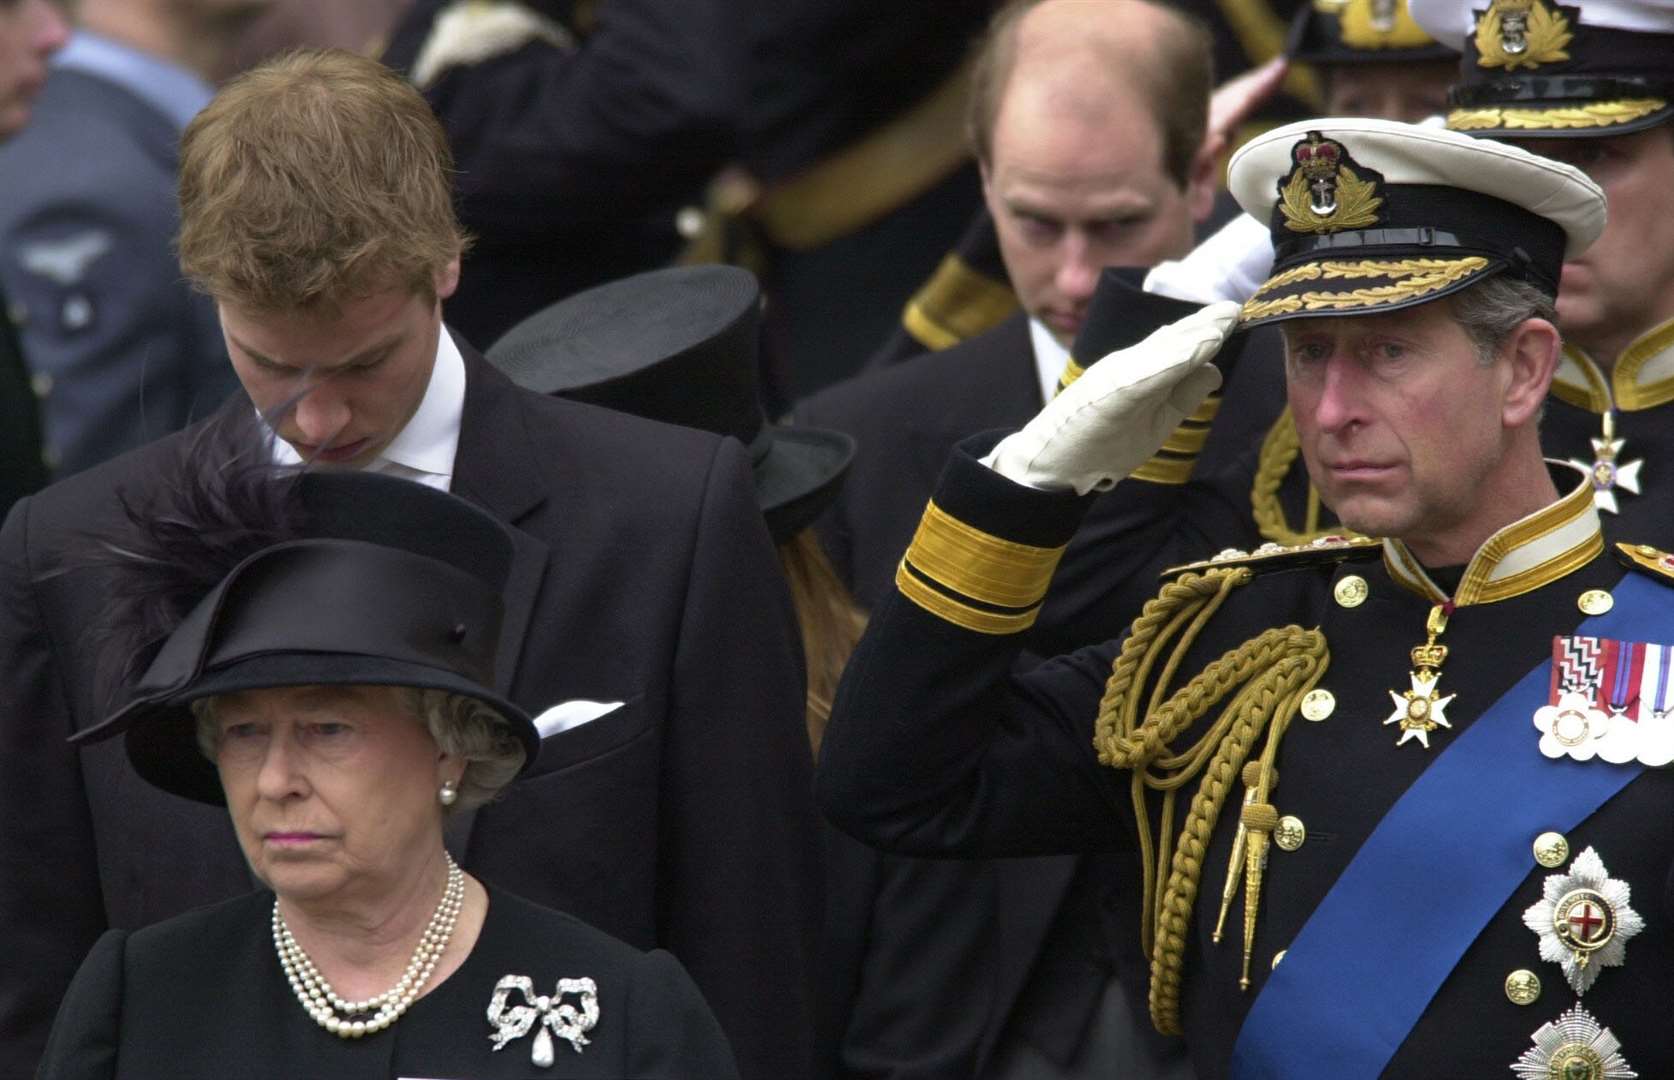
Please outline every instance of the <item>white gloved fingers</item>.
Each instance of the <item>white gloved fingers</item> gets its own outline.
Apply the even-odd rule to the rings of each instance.
[[[1241,305],[1231,302],[1216,302],[1158,329],[1138,344],[1112,353],[1095,364],[1064,392],[1067,396],[1084,382],[1091,381],[1084,394],[1093,401],[1115,391],[1140,388],[1161,376],[1167,381],[1170,372],[1175,378],[1213,358],[1236,326]]]
[[[1206,364],[1188,372],[1169,392],[1168,405],[1179,413],[1179,418],[1170,428],[1178,425],[1179,421],[1195,412],[1205,399],[1221,385],[1222,380],[1219,370],[1211,364]]]
[[[1240,304],[1220,301],[1156,330],[1141,343],[1103,357],[1054,399],[1021,430],[1003,439],[983,461],[991,468],[1015,482],[1046,490],[1104,491],[1154,454],[1184,417],[1194,411],[1221,378],[1211,360],[1237,324]]]

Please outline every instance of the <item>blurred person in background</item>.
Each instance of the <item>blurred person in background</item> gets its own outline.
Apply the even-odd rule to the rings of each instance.
[[[54,62],[37,107],[36,123],[0,151],[0,277],[18,310],[21,334],[40,397],[47,458],[56,476],[69,475],[205,416],[236,386],[209,300],[194,293],[178,274],[171,246],[177,220],[174,192],[179,134],[214,93],[212,83],[238,38],[270,0],[80,0],[74,7],[78,29]]]
[[[808,0],[763,7],[730,0],[526,0],[415,0],[383,56],[424,90],[450,133],[461,169],[462,220],[479,237],[464,287],[448,306],[448,319],[479,340],[491,341],[522,317],[581,288],[668,262],[695,235],[688,261],[734,261],[761,272],[769,297],[769,402],[779,411],[792,387],[804,392],[852,370],[887,329],[901,300],[954,239],[978,203],[977,181],[960,135],[969,45],[993,4]],[[704,189],[726,169],[705,211]]]
[[[820,528],[836,567],[868,608],[891,592],[894,571],[950,447],[972,432],[1024,421],[1052,396],[1069,363],[1072,343],[1084,324],[1100,274],[1107,266],[1144,266],[1191,251],[1194,224],[1207,215],[1215,193],[1214,158],[1205,145],[1211,115],[1208,37],[1198,25],[1166,5],[1121,0],[1089,6],[1076,0],[1017,0],[997,15],[977,62],[978,77],[969,122],[1007,281],[1022,307],[991,330],[959,345],[844,382],[798,403],[797,421],[851,433],[860,445],[852,476]]]
[[[15,309],[5,293],[4,275],[0,275],[0,519],[17,499],[41,487],[48,479],[41,440],[38,404],[30,368],[21,349],[15,325]],[[59,8],[49,0],[8,0],[0,5],[0,109],[0,144],[19,134],[32,119],[38,97],[47,79],[47,61],[68,41],[68,28]]]
[[[1358,116],[1414,123],[1445,113],[1448,89],[1457,71],[1459,54],[1436,40],[1414,21],[1405,0],[1314,0],[1296,12],[1286,52],[1292,62],[1309,65],[1319,76],[1323,98],[1323,116]]]
[[[374,56],[384,49],[395,24],[414,0],[356,0],[352,4],[337,0],[270,0],[267,10],[249,24],[223,64],[222,77],[229,77],[292,47],[338,48]]]
[[[674,222],[680,208],[699,199],[705,182],[733,154],[742,58],[741,17],[723,0],[606,0],[597,4],[559,0],[414,0],[393,30],[381,60],[408,76],[437,113],[455,154],[461,221],[476,241],[464,258],[460,289],[444,304],[448,323],[485,348],[522,318],[577,290],[667,263],[682,245]]]

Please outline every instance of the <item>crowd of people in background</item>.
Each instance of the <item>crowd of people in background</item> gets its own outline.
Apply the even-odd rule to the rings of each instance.
[[[1674,1069],[1649,988],[1674,959],[1673,733],[1663,739],[1674,551],[1674,214],[1674,2],[1653,0],[785,0],[0,0],[0,985],[0,1077],[576,1075],[809,1080],[1019,1080],[1571,1075],[1603,1080]],[[1530,760],[1480,748],[1509,708]],[[1421,899],[1447,910],[1430,935],[1397,917]],[[1324,743],[1353,721],[1400,747]]]

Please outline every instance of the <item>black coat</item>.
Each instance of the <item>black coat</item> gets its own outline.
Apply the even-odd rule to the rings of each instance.
[[[1446,630],[1441,693],[1455,693],[1450,729],[1435,732],[1430,751],[1395,744],[1388,693],[1409,686],[1410,649],[1421,642],[1430,602],[1395,584],[1381,561],[1305,561],[1261,575],[1232,593],[1180,661],[1175,689],[1224,652],[1286,623],[1322,629],[1330,651],[1321,686],[1336,694],[1336,710],[1319,723],[1294,722],[1277,755],[1276,812],[1301,817],[1308,837],[1299,850],[1270,852],[1248,993],[1239,990],[1239,933],[1218,945],[1211,942],[1242,786],[1233,781],[1227,807],[1197,860],[1203,869],[1185,945],[1183,1016],[1188,1047],[1203,1080],[1225,1077],[1233,1043],[1280,950],[1290,944],[1389,807],[1516,681],[1552,655],[1554,635],[1570,634],[1582,619],[1576,600],[1585,590],[1615,588],[1624,572],[1600,554],[1536,591],[1455,611]],[[1090,744],[1120,640],[1113,639],[1017,674],[1022,635],[976,633],[944,620],[896,594],[878,608],[845,676],[821,751],[821,807],[841,826],[890,851],[988,856],[1130,849],[1134,817],[1129,774],[1101,765]],[[1462,954],[1383,1072],[1385,1078],[1502,1076],[1531,1044],[1532,1033],[1575,1001],[1556,965],[1540,960],[1535,934],[1521,921],[1553,872],[1535,864],[1531,835],[1460,862],[1415,862],[1410,872],[1434,882],[1428,894],[1440,908],[1454,902],[1453,883],[1470,878],[1478,862],[1527,867],[1514,891]],[[1674,769],[1648,769],[1566,834],[1572,855],[1594,845],[1612,876],[1627,881],[1647,928],[1627,946],[1627,964],[1604,971],[1583,1004],[1621,1039],[1624,1055],[1641,1077],[1674,1075],[1662,986],[1674,964]],[[1076,496],[1022,489],[961,454],[935,494],[949,514],[991,535],[1044,547],[1066,540],[1087,508]],[[1531,1007],[1509,1002],[1503,982],[1516,969],[1536,970],[1546,989]],[[1335,584],[1350,572],[1364,577],[1369,597],[1356,608],[1334,602]],[[1562,784],[1572,768],[1613,768],[1556,760],[1527,793]],[[1674,641],[1674,620],[1663,614],[1654,640]],[[1199,725],[1171,745],[1183,748],[1203,732]],[[1356,971],[1353,952],[1340,957],[1343,973]],[[1473,823],[1456,821],[1468,841]]]
[[[981,1074],[1010,1022],[1036,1044],[1066,1057],[1077,1047],[1098,999],[1104,974],[1082,965],[1046,978],[1052,1000],[1018,1007],[1059,917],[1076,920],[1075,935],[1098,935],[1111,923],[1127,933],[1134,908],[1106,887],[1094,906],[1063,915],[1074,880],[1087,859],[1075,856],[985,861],[923,860],[880,855],[839,834],[828,843],[828,902],[821,1054],[834,1075],[949,1080]],[[987,333],[940,352],[856,377],[807,399],[795,410],[798,423],[846,431],[857,440],[857,452],[841,493],[820,525],[834,565],[865,608],[880,604],[894,591],[893,576],[951,450],[973,432],[1021,427],[1042,405],[1027,318],[1018,313]],[[1064,605],[1062,618],[1071,622],[1104,603],[1089,575],[1087,604]],[[1040,646],[1076,629],[1044,616]],[[1112,502],[1108,524],[1132,521]],[[1118,963],[1138,963],[1132,950],[1115,957]],[[1150,1038],[1136,1018],[1136,1038]]]
[[[614,713],[546,739],[538,760],[505,798],[477,812],[460,862],[481,879],[568,912],[639,948],[666,947],[692,972],[735,1046],[744,1076],[778,1080],[806,1069],[818,858],[797,647],[788,597],[754,498],[746,453],[734,441],[519,390],[474,354],[466,353],[467,383],[453,489],[514,527],[516,546],[499,669],[503,692],[532,713],[575,697],[627,702]],[[13,509],[0,541],[0,812],[13,824],[0,833],[0,917],[9,961],[0,965],[0,1076],[27,1073],[74,966],[107,927],[137,928],[252,887],[225,814],[151,789],[130,768],[119,740],[75,751],[63,739],[100,718],[87,632],[102,604],[101,581],[92,571],[51,572],[77,532],[112,518],[119,488],[138,493],[190,429],[56,485]]]
[[[269,926],[274,897],[264,890],[135,931],[107,930],[70,984],[39,1073],[43,1080],[305,1077],[364,1080],[414,1076],[660,1078],[671,1080],[722,1080],[737,1076],[725,1038],[684,969],[665,951],[642,953],[566,915],[536,906],[508,893],[490,889],[488,914],[471,952],[459,969],[419,1000],[385,1032],[358,1039],[342,1038],[319,1028],[297,1000],[278,961]],[[554,1065],[538,1069],[530,1061],[534,1030],[494,1050],[486,1014],[496,983],[505,975],[529,975],[536,994],[554,995],[559,978],[593,978],[599,1014],[580,1049],[554,1037]],[[508,1005],[524,1005],[522,992],[511,991]]]

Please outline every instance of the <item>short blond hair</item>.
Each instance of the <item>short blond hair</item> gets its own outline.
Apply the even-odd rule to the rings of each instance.
[[[218,300],[261,311],[333,308],[342,302],[400,285],[434,298],[437,278],[468,244],[453,204],[453,161],[446,135],[424,98],[392,70],[372,60],[341,50],[295,50],[263,64],[230,81],[188,126],[181,143],[179,193],[181,219],[178,248],[181,270],[194,286]]]

